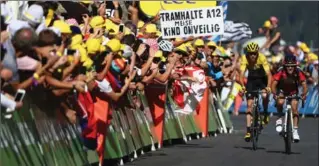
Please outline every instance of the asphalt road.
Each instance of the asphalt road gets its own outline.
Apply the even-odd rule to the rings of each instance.
[[[265,128],[260,136],[259,145],[260,149],[256,151],[251,150],[252,143],[246,143],[243,138],[245,131],[245,116],[241,115],[237,117],[232,117],[234,128],[234,132],[231,134],[221,134],[216,137],[211,137],[198,140],[194,140],[190,141],[186,144],[181,144],[163,148],[154,152],[149,152],[130,163],[126,163],[125,165],[134,166],[132,165],[141,166],[209,166],[213,165],[218,166],[297,166],[318,166],[318,144],[319,140],[318,135],[318,118],[308,117],[310,118],[301,119],[299,130],[301,141],[292,145],[293,154],[289,155],[284,154],[284,140],[275,132],[275,118],[271,117],[271,122]]]

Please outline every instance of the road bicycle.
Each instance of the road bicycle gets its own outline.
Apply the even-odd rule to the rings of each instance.
[[[289,96],[283,97],[281,98],[285,99],[285,104],[286,106],[284,110],[284,120],[282,126],[283,128],[280,134],[282,136],[283,136],[285,144],[285,153],[287,154],[291,154],[291,145],[293,141],[293,116],[291,106],[291,101],[294,99],[299,100],[303,99],[299,96],[295,95],[293,96]],[[304,106],[304,101],[302,101],[302,109]]]
[[[262,99],[261,94],[266,92],[264,92],[259,90],[255,91],[247,92],[245,93],[250,93],[255,95],[254,98],[252,113],[252,119],[251,134],[251,139],[250,139],[252,143],[253,150],[257,150],[258,146],[258,142],[259,134],[261,134],[261,131],[263,127],[262,124],[262,119],[260,113],[260,107],[259,103]]]

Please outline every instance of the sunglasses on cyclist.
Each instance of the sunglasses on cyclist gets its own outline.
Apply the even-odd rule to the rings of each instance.
[[[289,64],[284,66],[287,68],[295,68],[297,66],[294,64]]]
[[[200,45],[202,46],[195,46],[198,48],[204,48],[204,46]]]
[[[247,54],[248,56],[252,56],[253,55],[258,56],[258,52],[248,52]]]

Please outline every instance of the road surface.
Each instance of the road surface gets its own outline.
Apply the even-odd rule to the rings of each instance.
[[[253,151],[251,149],[252,144],[244,141],[243,137],[245,133],[245,116],[243,115],[232,117],[234,128],[234,132],[231,134],[221,134],[216,137],[211,137],[198,140],[194,140],[190,141],[186,144],[174,145],[169,147],[165,147],[157,151],[147,153],[130,163],[126,163],[125,165],[132,166],[134,165],[139,166],[210,166],[262,166],[318,166],[318,144],[319,140],[318,135],[318,118],[309,117],[301,120],[299,130],[301,141],[297,144],[292,145],[293,154],[289,155],[284,154],[284,140],[275,132],[275,118],[271,117],[271,122],[267,125],[263,131],[259,141],[259,145],[260,149]]]

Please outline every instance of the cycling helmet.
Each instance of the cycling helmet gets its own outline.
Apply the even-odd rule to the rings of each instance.
[[[295,56],[293,55],[287,55],[289,56],[285,56],[284,61],[284,66],[296,66],[297,64],[297,60]]]
[[[248,43],[245,49],[247,53],[254,52],[258,52],[259,51],[259,47],[257,43],[251,42],[252,43]]]

